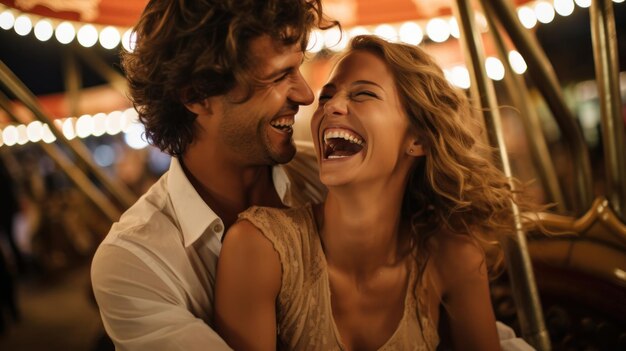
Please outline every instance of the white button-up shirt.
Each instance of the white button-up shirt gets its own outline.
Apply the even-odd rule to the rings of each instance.
[[[224,231],[223,222],[201,198],[187,178],[178,160],[172,157],[170,168],[113,226],[94,256],[91,271],[92,284],[105,329],[119,350],[231,350],[212,328],[212,321],[216,267]],[[319,180],[312,144],[298,143],[299,152],[294,160],[287,165],[273,167],[273,180],[278,194],[287,206],[303,205],[306,201],[322,202],[325,191]]]

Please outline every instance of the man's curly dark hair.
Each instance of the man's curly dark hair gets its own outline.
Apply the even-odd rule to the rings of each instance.
[[[129,82],[130,97],[139,114],[139,119],[144,125],[148,141],[163,151],[174,156],[181,156],[194,138],[194,122],[196,115],[186,109],[184,104],[200,101],[208,97],[225,94],[237,85],[246,88],[248,98],[252,94],[255,82],[250,73],[251,67],[249,45],[251,40],[265,34],[287,47],[300,43],[304,51],[311,30],[316,27],[323,29],[338,25],[336,21],[329,21],[323,16],[321,0],[150,0],[135,28],[136,44],[133,52],[122,52],[122,65]]]

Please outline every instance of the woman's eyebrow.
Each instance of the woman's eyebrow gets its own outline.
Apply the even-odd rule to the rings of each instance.
[[[384,90],[380,85],[372,81],[364,80],[359,80],[354,82],[350,85],[372,85],[376,86],[381,89]]]

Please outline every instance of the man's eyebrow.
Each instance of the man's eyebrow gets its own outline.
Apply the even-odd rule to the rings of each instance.
[[[296,68],[293,66],[290,66],[277,70],[270,73],[266,76],[262,77],[261,80],[272,80],[290,72],[294,70]]]
[[[299,69],[300,65],[304,62],[304,54],[302,58],[298,65],[292,65],[282,68],[277,69],[277,70],[270,73],[266,76],[261,78],[263,80],[271,80],[279,77],[283,75],[294,71],[295,70]]]

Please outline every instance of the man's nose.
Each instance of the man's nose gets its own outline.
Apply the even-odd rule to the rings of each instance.
[[[296,103],[299,105],[310,105],[314,100],[314,95],[310,87],[305,80],[300,71],[298,71],[295,82],[294,81],[294,86],[291,90],[289,98],[292,102]]]

